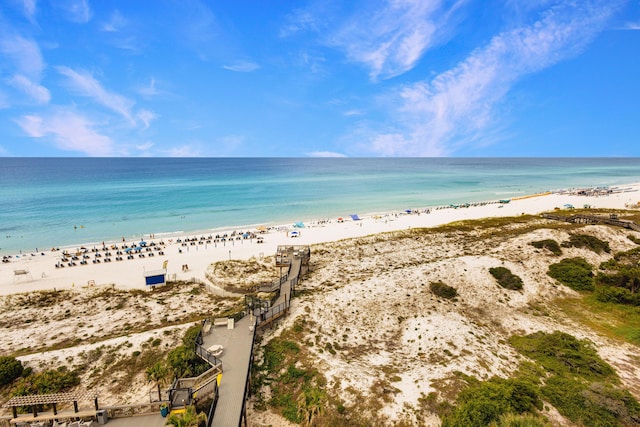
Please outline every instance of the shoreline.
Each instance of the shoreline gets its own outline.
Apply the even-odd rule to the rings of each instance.
[[[51,289],[59,289],[89,286],[114,285],[120,288],[144,289],[144,271],[160,270],[166,261],[168,278],[206,281],[206,269],[212,263],[222,260],[260,258],[274,255],[278,245],[309,245],[413,228],[427,228],[462,220],[535,214],[573,205],[577,208],[588,206],[595,208],[626,209],[630,203],[640,204],[640,182],[608,188],[604,187],[574,188],[520,196],[503,203],[496,200],[457,205],[431,207],[391,212],[361,214],[359,220],[354,220],[348,215],[344,215],[342,223],[335,218],[304,222],[304,227],[294,229],[295,222],[280,224],[262,223],[267,232],[258,235],[257,226],[235,227],[244,232],[252,232],[265,240],[258,244],[256,237],[236,240],[215,241],[215,234],[233,233],[234,227],[223,227],[196,231],[164,233],[151,239],[144,235],[146,241],[162,247],[162,251],[155,249],[142,252],[146,256],[135,255],[133,259],[114,260],[115,254],[111,257],[111,262],[102,262],[106,256],[101,256],[100,263],[93,263],[95,252],[86,252],[90,257],[87,264],[56,268],[65,249],[71,252],[81,247],[101,247],[103,242],[65,246],[54,252],[49,250],[24,254],[17,258],[13,256],[0,265],[0,295]],[[122,250],[122,241],[104,240],[106,248],[116,245]],[[185,246],[176,240],[199,239]],[[296,229],[300,236],[293,238],[289,233]],[[128,246],[140,242],[125,239]]]

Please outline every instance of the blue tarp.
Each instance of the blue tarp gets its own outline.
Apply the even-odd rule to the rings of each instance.
[[[359,218],[358,214],[350,214],[350,216],[354,221],[361,220],[361,218]]]

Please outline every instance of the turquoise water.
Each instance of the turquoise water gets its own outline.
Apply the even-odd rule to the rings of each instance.
[[[346,216],[352,213],[365,214],[470,202],[501,199],[561,188],[589,186],[612,186],[640,182],[640,159],[506,159],[421,158],[417,159],[370,159],[214,158],[210,159],[132,158],[0,158],[0,253],[13,253],[57,246],[135,238],[153,233],[158,237],[173,233],[235,228],[260,224],[273,225]]]

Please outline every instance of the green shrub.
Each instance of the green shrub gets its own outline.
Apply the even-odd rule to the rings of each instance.
[[[451,299],[457,297],[457,290],[453,287],[447,285],[439,281],[440,282],[434,282],[430,283],[430,289],[436,296],[447,299]]]
[[[542,404],[537,387],[529,382],[519,379],[509,379],[493,378],[487,381],[475,384],[464,390],[458,395],[457,404],[452,413],[444,417],[442,427],[449,427],[486,426],[498,421],[504,414],[511,413],[519,414],[534,411],[542,408]]]
[[[597,382],[588,384],[571,377],[553,376],[546,381],[546,385],[541,389],[545,398],[558,409],[561,414],[574,422],[587,427],[614,426],[628,426],[637,425],[640,418],[640,404],[625,390],[619,390],[610,385]]]
[[[574,234],[576,235],[571,235],[568,242],[563,242],[562,246],[567,247],[571,247],[586,248],[591,250],[599,254],[603,252],[610,253],[611,251],[610,247],[608,243],[597,238],[593,236],[581,234]]]
[[[595,296],[598,301],[605,302],[610,302],[620,304],[624,304],[636,306],[640,306],[640,294],[631,293],[628,289],[610,286],[598,286],[595,293]]]
[[[63,366],[55,370],[52,369],[37,373],[25,378],[21,378],[17,383],[12,393],[13,396],[36,394],[48,394],[62,392],[66,391],[80,384],[80,379],[77,371],[69,371]]]
[[[539,249],[547,249],[555,255],[562,255],[562,250],[559,244],[555,240],[551,239],[543,239],[545,240],[535,241],[531,242],[531,245]]]
[[[588,290],[594,290],[594,276],[592,271],[592,267],[587,261],[582,258],[568,258],[549,266],[548,275],[563,284],[577,291]]]
[[[14,357],[4,356],[0,356],[0,387],[12,383],[16,379],[22,375],[24,368],[21,362]]]
[[[530,413],[518,414],[509,413],[502,415],[495,426],[496,427],[547,427],[551,425],[545,420],[537,416]]]
[[[523,288],[523,282],[519,276],[515,275],[508,269],[504,267],[495,267],[489,269],[490,274],[495,278],[500,286],[506,289],[515,290],[519,290]]]
[[[510,342],[518,351],[536,361],[547,370],[555,374],[565,374],[569,373],[591,379],[602,379],[610,377],[615,378],[615,373],[612,367],[600,358],[590,342],[585,340],[579,340],[571,335],[558,331],[552,333],[538,332],[525,336],[515,336],[511,338]]]
[[[614,386],[620,382],[612,367],[601,359],[591,344],[585,340],[579,340],[570,335],[556,331],[552,334],[540,332],[518,337],[511,337],[510,342],[519,352],[534,360],[549,373],[539,375],[544,378],[541,392],[545,400],[550,402],[561,414],[577,424],[589,427],[604,426],[626,426],[637,425],[640,418],[640,406],[630,393]]]

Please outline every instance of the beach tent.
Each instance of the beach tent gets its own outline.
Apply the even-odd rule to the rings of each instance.
[[[357,221],[362,219],[357,215],[359,214],[350,214],[350,217],[353,219],[351,220]]]
[[[295,228],[304,228],[305,226],[303,222],[301,220],[300,222],[296,222],[294,225]]]

